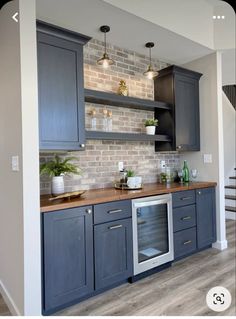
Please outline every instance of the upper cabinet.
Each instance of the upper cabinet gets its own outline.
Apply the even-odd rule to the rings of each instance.
[[[41,22],[37,22],[37,42],[38,64],[38,83],[39,105],[39,124],[40,150],[80,150],[84,148],[85,144],[85,130],[84,125],[85,119],[83,71],[83,45],[89,41],[89,37]]]
[[[155,100],[161,101],[172,104],[172,110],[167,110],[155,109],[155,116],[159,121],[159,125],[157,128],[157,134],[165,134],[171,137],[171,142],[156,142],[155,151],[170,151],[174,150],[185,151],[200,151],[200,131],[199,108],[199,80],[202,74],[173,65],[161,70],[154,82]]]

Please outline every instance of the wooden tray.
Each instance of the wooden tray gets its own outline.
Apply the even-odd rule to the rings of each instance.
[[[115,184],[114,182],[114,185],[115,189],[126,190],[139,190],[143,188],[142,184],[141,187],[133,188],[127,187],[129,186],[125,183],[116,182]]]
[[[67,200],[74,198],[79,197],[87,191],[83,190],[80,190],[82,191],[77,191],[65,193],[60,195],[49,198],[50,201],[61,199],[69,199]]]

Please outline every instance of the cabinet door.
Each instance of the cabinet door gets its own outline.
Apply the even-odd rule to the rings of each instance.
[[[40,149],[57,150],[80,150],[85,142],[84,121],[84,104],[83,81],[83,48],[80,44],[39,32],[37,33],[38,65],[39,113],[40,145]]]
[[[179,74],[174,74],[175,90],[175,117],[176,139],[176,149],[183,151],[196,151],[200,150],[200,139],[199,116],[199,80],[191,77]]]
[[[43,217],[43,247],[44,291],[44,308],[46,312],[71,302],[92,292],[94,287],[93,278],[93,243],[92,214],[88,214],[90,207],[83,207],[58,211],[44,214]]]
[[[196,200],[197,222],[197,244],[199,249],[206,247],[212,244],[216,239],[216,220],[215,197],[215,188],[206,188],[202,189],[196,190]]]
[[[132,225],[131,218],[123,220],[120,220],[103,224],[94,226],[95,259],[95,289],[98,290],[120,282],[126,279],[132,275],[133,264],[132,251]]]

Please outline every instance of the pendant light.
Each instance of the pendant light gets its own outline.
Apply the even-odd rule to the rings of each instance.
[[[100,27],[100,31],[104,33],[104,53],[102,57],[98,61],[97,59],[97,64],[103,66],[105,68],[107,68],[115,63],[114,62],[112,59],[110,59],[107,53],[106,42],[106,33],[110,31],[110,27],[106,25]]]
[[[151,48],[155,47],[153,42],[149,42],[144,45],[146,46],[144,47],[149,48],[149,57],[150,61],[147,71],[146,71],[142,74],[145,75],[148,79],[152,79],[158,75],[158,72],[157,71],[153,69],[151,61]]]

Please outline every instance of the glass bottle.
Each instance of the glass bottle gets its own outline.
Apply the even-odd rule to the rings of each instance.
[[[187,162],[188,161],[184,160],[183,173],[183,182],[188,183],[189,181],[189,170],[187,164]]]
[[[107,109],[103,109],[103,122],[102,120],[103,131],[107,131],[108,130],[107,119],[107,112],[108,114]]]
[[[112,130],[112,111],[108,111],[107,126],[109,132],[113,131]]]
[[[96,111],[94,108],[91,112],[91,128],[92,130],[96,130],[97,122],[96,115]]]

